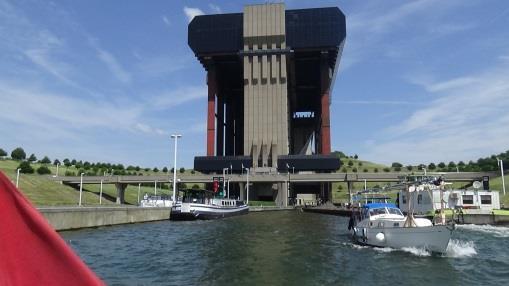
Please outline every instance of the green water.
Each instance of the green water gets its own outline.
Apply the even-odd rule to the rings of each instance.
[[[456,230],[446,255],[432,255],[421,249],[408,249],[404,251],[384,248],[361,247],[351,243],[347,229],[347,218],[290,211],[256,213],[222,220],[208,221],[173,222],[169,221],[109,227],[61,233],[64,238],[96,273],[110,285],[400,285],[460,285],[505,285],[509,276],[509,228],[484,226],[462,226]]]

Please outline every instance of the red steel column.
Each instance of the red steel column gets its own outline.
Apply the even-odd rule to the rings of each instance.
[[[330,88],[329,67],[327,59],[326,54],[322,55],[321,64],[321,121],[321,136],[320,140],[321,148],[321,154],[330,154],[331,152],[330,124],[330,109],[329,111],[330,103]]]
[[[208,95],[207,124],[207,156],[214,156],[215,142],[215,97],[217,91],[215,73],[211,67],[207,74]]]

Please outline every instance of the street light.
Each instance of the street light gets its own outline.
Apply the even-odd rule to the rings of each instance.
[[[84,173],[81,173],[80,178],[80,188],[79,201],[79,205],[81,208],[82,204],[82,193],[83,177]]]
[[[19,168],[17,170],[16,183],[16,187],[17,189],[19,185],[19,181],[20,171],[21,169]]]
[[[182,135],[178,134],[173,134],[172,133],[171,138],[175,139],[174,152],[174,163],[173,190],[173,202],[175,205],[176,201],[177,183],[176,175],[177,167],[177,150],[178,138],[182,137]]]
[[[101,179],[100,184],[100,197],[99,201],[100,205],[102,204],[102,200],[103,188],[103,179]]]
[[[427,175],[426,168],[423,168],[424,172],[424,176],[426,176]]]
[[[504,196],[506,194],[505,185],[505,181],[503,165],[503,160],[497,158],[497,162],[500,167],[501,175],[502,184],[503,192]]]

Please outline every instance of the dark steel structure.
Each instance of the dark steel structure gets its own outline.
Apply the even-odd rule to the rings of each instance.
[[[331,155],[330,124],[330,96],[346,35],[345,17],[338,7],[294,10],[284,10],[283,4],[267,4],[246,7],[243,13],[196,16],[191,22],[188,29],[188,44],[207,72],[208,95],[207,126],[207,156],[195,157],[195,169],[204,172],[219,172],[224,168],[231,168],[240,172],[241,167],[266,168],[285,170],[289,165],[295,170],[328,171],[337,170],[340,165],[339,159]]]

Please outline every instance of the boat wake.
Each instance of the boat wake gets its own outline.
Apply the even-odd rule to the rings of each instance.
[[[488,225],[478,225],[469,224],[465,225],[457,225],[455,226],[459,229],[473,231],[481,232],[494,235],[496,237],[505,238],[509,237],[509,227],[504,227]]]
[[[451,239],[447,247],[446,253],[443,255],[446,257],[456,258],[471,257],[477,254],[474,243],[473,241],[464,241],[453,239]]]
[[[464,241],[453,239],[451,239],[448,245],[446,252],[441,257],[458,258],[471,257],[477,255],[477,252],[473,241]],[[360,250],[365,249],[371,249],[377,252],[382,253],[400,252],[404,252],[420,257],[428,257],[433,254],[425,248],[409,247],[405,247],[401,249],[397,249],[388,247],[384,247],[382,248],[378,247],[364,246],[353,243],[344,243],[342,244],[352,248]]]

